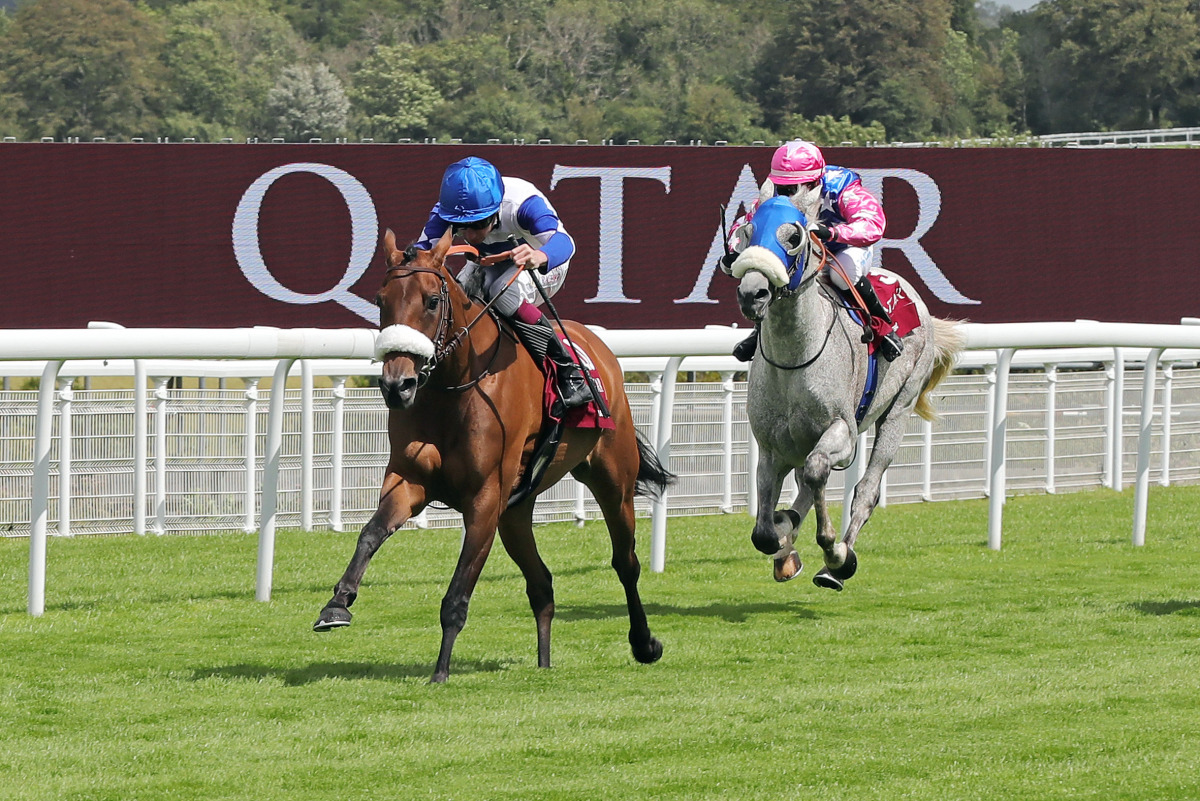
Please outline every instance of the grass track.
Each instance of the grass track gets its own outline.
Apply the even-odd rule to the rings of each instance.
[[[317,636],[308,629],[351,553],[354,534],[280,532],[272,603],[253,601],[255,536],[51,539],[45,616],[25,615],[28,541],[0,540],[0,799],[471,799],[1012,799],[1198,799],[1200,791],[1200,487],[1152,489],[1146,547],[1131,547],[1132,492],[1013,498],[1006,507],[1004,550],[986,549],[986,501],[896,506],[878,511],[860,541],[860,572],[840,595],[814,587],[809,580],[820,559],[805,521],[802,579],[779,586],[749,541],[750,519],[744,515],[671,520],[666,574],[643,573],[642,594],[665,657],[656,666],[637,665],[629,655],[625,610],[601,525],[540,527],[539,544],[557,582],[552,671],[535,669],[534,629],[519,573],[499,546],[484,572],[445,687],[427,685],[439,642],[438,607],[458,550],[455,532],[404,532],[385,545],[369,569],[350,629]],[[642,521],[642,559],[648,563],[648,521]]]

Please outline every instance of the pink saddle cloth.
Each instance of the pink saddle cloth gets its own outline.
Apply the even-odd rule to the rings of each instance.
[[[595,401],[567,410],[563,413],[558,393],[556,375],[556,365],[547,357],[543,366],[545,375],[543,406],[546,415],[551,421],[560,422],[567,428],[585,428],[615,429],[615,424],[611,417],[607,416]],[[604,408],[608,407],[606,389],[592,360],[587,354],[572,348],[560,331],[555,331],[564,345],[564,350],[572,355],[575,362],[591,376],[593,387],[598,390],[604,402]]]

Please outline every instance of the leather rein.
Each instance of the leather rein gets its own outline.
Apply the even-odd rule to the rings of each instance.
[[[439,321],[433,341],[435,346],[434,355],[418,370],[418,387],[423,387],[439,364],[460,346],[471,330],[487,313],[495,319],[495,314],[491,309],[503,290],[486,303],[476,316],[465,325],[461,327],[447,340],[451,314],[446,313],[450,303],[449,280],[444,272],[434,268],[400,264],[387,267],[385,282],[393,278],[403,278],[416,273],[431,273],[440,280],[439,299]],[[480,259],[478,250],[470,245],[452,245],[445,255],[466,254],[474,256],[476,261],[483,266],[490,266],[511,258],[511,250]],[[447,392],[464,391],[474,387],[486,377],[493,374],[492,369],[500,351],[500,337],[498,336],[493,352],[482,372],[467,383],[439,388]],[[503,328],[496,319],[498,332],[502,334]],[[510,284],[520,275],[519,270],[513,277]]]

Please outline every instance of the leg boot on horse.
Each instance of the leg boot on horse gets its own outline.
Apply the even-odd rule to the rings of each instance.
[[[890,327],[894,327],[894,322],[880,301],[868,277],[864,276],[855,284],[855,288],[863,299],[867,307],[866,312],[873,317],[881,319]],[[877,333],[879,354],[886,360],[890,362],[899,357],[903,351],[903,345],[900,338],[890,330],[880,337]]]
[[[581,406],[593,400],[592,392],[579,366],[570,356],[548,319],[531,304],[524,304],[518,314],[510,320],[521,341],[533,356],[540,368],[547,356],[555,363],[558,391],[565,409]],[[529,322],[534,314],[538,315],[536,321]]]

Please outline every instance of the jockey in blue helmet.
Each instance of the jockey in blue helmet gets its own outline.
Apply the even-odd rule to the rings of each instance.
[[[594,399],[582,372],[537,304],[543,301],[531,276],[523,273],[509,286],[510,279],[517,271],[536,270],[543,274],[541,282],[548,298],[556,293],[564,282],[575,245],[546,196],[532,184],[519,178],[503,177],[490,162],[472,155],[450,165],[444,173],[438,199],[415,246],[428,249],[450,228],[479,251],[481,257],[511,251],[511,260],[486,267],[470,260],[457,277],[464,286],[482,293],[486,301],[495,298],[494,308],[507,319],[541,368],[547,356],[555,363],[559,395],[566,409],[582,405]]]

